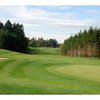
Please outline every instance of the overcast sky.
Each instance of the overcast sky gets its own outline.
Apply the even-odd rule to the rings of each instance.
[[[100,25],[100,6],[0,6],[0,21],[5,23],[8,19],[13,23],[14,22],[20,23],[24,25],[24,28],[26,36],[32,38],[33,36],[36,37],[42,37],[46,39],[53,38],[54,38],[60,42],[58,43],[62,43],[64,40],[65,39],[74,34],[86,28],[89,28],[90,26],[99,27]]]

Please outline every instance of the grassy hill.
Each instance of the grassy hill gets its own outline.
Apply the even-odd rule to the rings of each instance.
[[[34,54],[30,55],[32,54],[24,54],[0,49],[0,94],[100,94],[100,59],[92,58],[73,57],[69,57],[63,56],[59,54],[59,49],[57,48],[31,48],[31,52],[29,52]],[[35,52],[36,54],[33,53]]]

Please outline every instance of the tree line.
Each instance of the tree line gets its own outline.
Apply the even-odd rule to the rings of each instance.
[[[26,51],[28,47],[28,39],[29,38],[25,37],[24,28],[22,24],[17,23],[13,23],[13,24],[8,20],[4,25],[1,21],[0,24],[0,48],[14,51],[19,52],[26,52]]]
[[[27,52],[29,48],[28,47],[28,46],[37,47],[54,47],[54,48],[59,46],[57,40],[53,39],[46,40],[42,38],[38,38],[38,40],[37,40],[33,37],[34,38],[30,39],[26,37],[25,36],[24,29],[23,25],[18,23],[13,23],[13,25],[9,19],[8,21],[7,21],[4,23],[3,24],[0,20],[0,47],[1,49],[5,49],[18,52]]]
[[[100,28],[96,28],[90,27],[87,31],[86,29],[83,31],[81,31],[73,36],[72,36],[64,41],[63,45],[61,47],[61,53],[68,56],[78,56],[93,57],[99,57],[100,59]]]
[[[42,38],[39,38],[37,39],[33,37],[29,42],[29,46],[34,47],[53,47],[54,48],[59,47],[59,45],[56,39],[48,39],[46,40]]]

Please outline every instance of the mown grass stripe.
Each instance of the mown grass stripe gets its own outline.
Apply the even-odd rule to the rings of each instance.
[[[0,71],[2,71],[2,69],[10,64],[15,60],[11,59],[7,60],[9,59],[0,61]]]
[[[92,69],[95,69],[95,66],[99,66],[98,67],[100,66],[100,60],[98,59],[90,58],[74,57],[67,57],[59,55],[54,55],[48,54],[44,55],[40,53],[41,54],[36,55],[20,54],[22,53],[11,52],[5,51],[9,53],[5,54],[2,54],[2,57],[6,57],[9,59],[1,60],[0,61],[0,94],[5,93],[16,94],[21,93],[21,94],[25,93],[34,94],[100,94],[100,82],[96,82],[95,80],[86,79],[81,77],[77,77],[74,75],[64,74],[58,71],[57,69],[61,68],[66,67],[65,69],[70,66],[70,65],[74,67],[74,65],[81,65],[81,64],[85,66],[89,65],[89,66],[93,65]],[[50,48],[44,48],[42,52],[43,53],[45,53],[45,49],[46,50]],[[57,50],[55,50],[51,52],[55,52]],[[1,53],[3,51],[2,49]],[[49,52],[49,51],[50,50],[46,51]],[[40,49],[41,51],[41,48]],[[98,74],[99,76],[99,73]]]

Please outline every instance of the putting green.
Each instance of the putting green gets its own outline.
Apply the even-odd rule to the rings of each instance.
[[[97,66],[93,65],[95,66],[91,65],[71,65],[69,66],[57,67],[56,70],[57,71],[63,74],[75,76],[86,79],[98,81],[100,82],[100,66]]]

